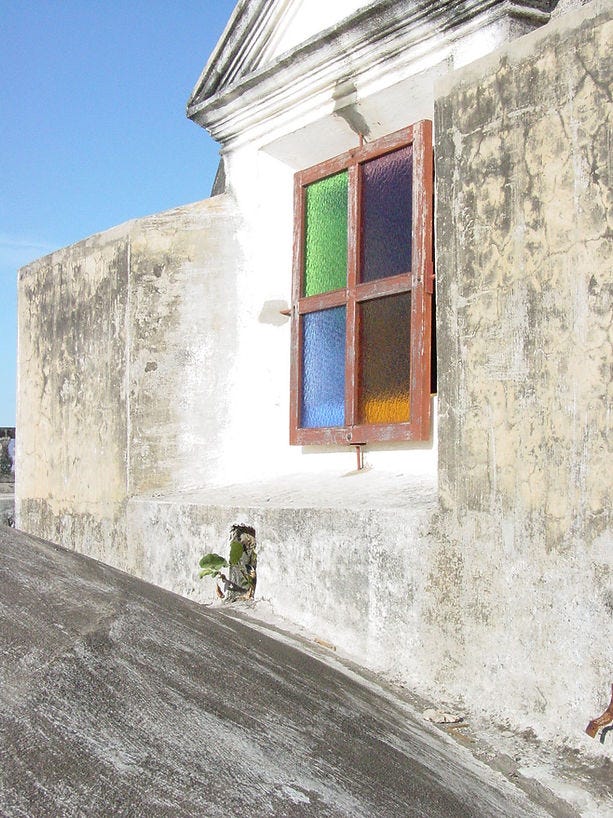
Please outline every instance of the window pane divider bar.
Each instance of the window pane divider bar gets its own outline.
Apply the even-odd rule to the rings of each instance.
[[[360,301],[376,298],[400,292],[410,291],[412,288],[412,276],[410,272],[371,281],[356,285],[355,290],[350,296]]]
[[[298,299],[298,312],[302,314],[335,307],[345,305],[347,301],[347,290],[343,289],[306,297]]]

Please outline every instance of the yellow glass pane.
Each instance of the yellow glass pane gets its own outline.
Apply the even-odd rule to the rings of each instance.
[[[359,385],[358,418],[360,423],[396,423],[410,421],[410,324],[411,296],[409,292],[398,294],[366,301],[360,304]]]
[[[363,406],[363,415],[361,422],[370,424],[396,422],[408,421],[410,417],[410,400],[408,395],[389,395],[391,396],[376,398],[372,397],[364,399]]]

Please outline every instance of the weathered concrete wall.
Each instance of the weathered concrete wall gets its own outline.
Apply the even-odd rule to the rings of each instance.
[[[0,483],[0,526],[5,525],[13,525],[14,523],[15,510],[14,489],[14,485],[7,483]]]
[[[227,555],[228,531],[235,522],[254,526],[258,545],[257,600],[268,600],[276,614],[303,627],[378,670],[423,689],[427,668],[423,646],[430,626],[422,621],[421,611],[431,577],[423,570],[434,545],[429,533],[436,508],[436,493],[429,486],[388,484],[390,499],[386,507],[369,507],[369,495],[384,495],[378,475],[371,473],[347,475],[355,499],[350,507],[337,506],[335,479],[319,479],[319,504],[311,502],[316,492],[306,477],[291,486],[271,483],[248,488],[243,485],[213,489],[165,499],[133,498],[128,505],[128,528],[131,557],[140,577],[201,602],[210,603],[215,597],[213,580],[198,580],[198,560],[207,551]],[[403,508],[398,506],[398,494],[411,501]]]
[[[0,483],[5,482],[14,482],[14,439],[3,435],[0,429]]]
[[[587,713],[599,710],[611,681],[611,638],[613,611],[609,429],[611,344],[611,74],[612,8],[609,2],[594,2],[439,83],[436,109],[437,244],[439,392],[439,453],[441,517],[439,591],[431,609],[444,637],[436,648],[452,689],[468,692],[492,711],[555,731],[580,734]]]
[[[120,555],[125,548],[126,452],[127,417],[126,408],[126,319],[129,260],[129,241],[126,228],[119,228],[47,256],[20,271],[18,318],[18,422],[16,490],[18,525],[25,530],[69,545],[115,564],[122,564]]]
[[[19,527],[93,556],[126,570],[134,570],[127,549],[125,529],[126,501],[134,492],[174,490],[201,484],[212,477],[221,449],[218,441],[232,396],[229,379],[237,321],[231,280],[241,263],[235,239],[238,223],[231,198],[224,196],[123,225],[41,259],[19,272],[19,417],[17,509]]]
[[[241,320],[236,301],[237,283],[244,265],[237,237],[240,225],[233,198],[223,195],[136,222],[131,233],[131,276],[129,312],[130,378],[129,494],[179,490],[200,486],[215,479],[225,449],[223,440],[232,433],[228,421],[231,403],[242,399],[232,377]]]

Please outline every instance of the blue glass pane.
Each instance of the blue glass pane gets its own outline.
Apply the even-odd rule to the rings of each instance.
[[[302,319],[302,369],[301,414],[300,427],[305,428],[340,426],[344,425],[345,381],[345,306],[305,314]]]

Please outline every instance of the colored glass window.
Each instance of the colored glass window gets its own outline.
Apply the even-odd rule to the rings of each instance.
[[[344,425],[345,411],[345,326],[346,308],[343,306],[304,314],[302,321],[302,385],[301,426],[306,428],[340,426]]]
[[[296,212],[292,314],[292,352],[290,408],[290,443],[300,445],[353,445],[430,438],[433,283],[432,235],[433,231],[433,181],[432,122],[423,121],[376,140],[355,145],[345,153],[298,172],[294,177]]]
[[[359,422],[373,424],[407,422],[410,418],[410,325],[411,295],[408,292],[367,301],[359,305],[360,313],[359,377],[360,384],[358,414]]]
[[[412,201],[413,147],[409,146],[364,163],[362,167],[362,190],[361,281],[367,282],[411,271],[412,231]]]
[[[315,182],[306,187],[305,219],[304,275],[302,292],[305,297],[340,289],[346,286],[347,274],[347,223],[348,201],[348,172],[344,171]]]

